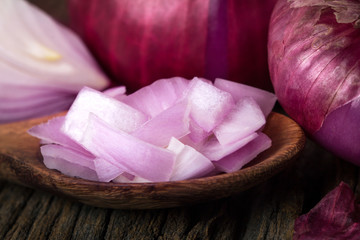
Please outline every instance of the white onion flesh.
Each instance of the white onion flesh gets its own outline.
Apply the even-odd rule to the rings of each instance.
[[[214,166],[210,160],[198,151],[191,147],[182,143],[177,139],[172,137],[167,148],[172,151],[176,154],[175,166],[170,179],[174,181],[178,180],[182,180],[196,178],[204,176],[214,170]]]
[[[0,123],[16,121],[55,113],[69,108],[77,93],[85,86],[101,90],[107,87],[110,82],[97,65],[95,61],[81,40],[70,30],[58,23],[44,12],[24,0],[0,0],[0,7],[0,94]]]
[[[132,132],[148,120],[148,117],[137,110],[119,101],[100,92],[87,87],[84,87],[79,93],[68,112],[65,118],[65,121],[62,130],[75,140],[80,141],[88,123],[90,114],[93,114],[99,117],[111,126],[115,127],[127,132]]]
[[[226,156],[218,161],[214,162],[214,163],[219,170],[226,172],[233,172],[238,170],[255,158],[258,154],[262,152],[271,146],[271,139],[264,134],[260,132],[256,138],[255,138],[244,146],[233,153]]]

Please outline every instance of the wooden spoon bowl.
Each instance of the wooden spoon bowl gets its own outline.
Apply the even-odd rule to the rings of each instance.
[[[54,115],[36,119],[0,125],[0,178],[32,188],[39,189],[66,196],[86,204],[99,207],[129,209],[144,209],[172,207],[197,203],[226,197],[240,192],[268,179],[285,168],[296,158],[303,148],[305,143],[305,136],[301,128],[291,119],[281,114],[272,112],[268,118],[264,131],[272,140],[272,147],[261,154],[247,166],[237,172],[189,180],[152,183],[108,183],[96,182],[67,176],[57,171],[46,168],[43,163],[39,148],[39,140],[27,134],[27,130],[33,126],[54,117]]]

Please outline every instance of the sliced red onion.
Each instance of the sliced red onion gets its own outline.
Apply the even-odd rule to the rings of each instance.
[[[66,175],[82,178],[95,181],[99,181],[96,173],[94,170],[94,157],[88,157],[81,153],[65,147],[58,145],[49,144],[47,145],[41,146],[41,153],[44,159],[44,163],[46,167],[50,169],[54,169],[58,170]]]
[[[0,108],[10,110],[18,108],[18,109],[22,108],[26,108],[41,107],[45,100],[50,106],[54,103],[59,101],[59,98],[63,102],[71,102],[67,100],[74,97],[73,95],[63,91],[56,91],[56,89],[52,89],[50,92],[48,88],[42,89],[38,89],[32,88],[29,92],[26,88],[25,92],[20,90],[16,87],[7,85],[4,84],[4,88],[0,89]],[[13,94],[17,89],[20,92],[15,92],[18,94]],[[35,108],[30,110],[36,110]]]
[[[63,127],[63,131],[67,133],[74,140],[80,141],[83,133],[87,126],[90,113],[100,116],[102,120],[111,125],[112,127],[120,129],[127,132],[132,132],[148,120],[148,117],[139,111],[131,107],[96,90],[86,87],[84,87],[80,92],[66,115]]]
[[[228,113],[234,106],[234,101],[231,95],[227,92],[221,90],[215,87],[211,84],[201,80],[197,78],[192,80],[187,97],[191,103],[191,118],[202,128],[206,131],[209,132],[215,128],[225,117]]]
[[[165,147],[169,144],[171,137],[180,138],[190,133],[189,126],[189,120],[190,108],[191,106],[188,102],[184,100],[168,108],[157,115],[145,123],[132,133],[131,135],[149,143],[162,147]],[[161,129],[158,131],[154,131],[154,129]]]
[[[200,143],[205,140],[211,135],[212,135],[212,132],[208,132],[206,131],[202,128],[194,121],[190,121],[190,127],[189,125],[190,132],[188,136],[189,140],[192,140],[190,141],[194,143],[192,144],[199,143]]]
[[[86,150],[79,144],[61,131],[65,118],[64,116],[59,116],[61,117],[56,117],[50,120],[45,123],[40,124],[33,127],[28,130],[28,133],[33,136],[38,138],[45,142],[57,144],[68,148],[71,148],[84,154],[94,158],[94,157],[91,153]]]
[[[113,164],[105,159],[100,158],[96,158],[95,160],[94,158],[94,165],[96,173],[98,177],[99,181],[105,182],[109,182],[114,179],[116,178],[124,172],[123,169]]]
[[[230,93],[236,102],[244,97],[252,97],[257,103],[260,107],[266,118],[272,110],[277,100],[276,94],[264,90],[247,85],[223,79],[216,78],[214,82],[214,86],[222,90]]]
[[[104,91],[102,92],[106,95],[109,96],[121,101],[122,100],[126,97],[126,87],[124,86],[116,86],[118,87],[114,87],[107,89]]]
[[[259,132],[257,137],[248,143],[243,147],[233,153],[226,156],[218,161],[214,162],[215,166],[220,170],[227,173],[236,171],[240,169],[249,162],[253,159],[260,153],[268,149],[271,145],[271,139],[263,133]]]
[[[137,176],[131,175],[127,173],[124,173],[113,179],[113,182],[118,183],[141,183],[152,182],[148,180]]]
[[[188,88],[189,80],[179,77],[174,77],[167,79],[162,79],[155,82],[148,86],[142,88],[126,97],[123,102],[135,108],[152,117],[156,116],[163,111],[171,106],[181,98],[182,98]]]
[[[175,181],[202,177],[208,174],[214,170],[214,166],[210,160],[190,146],[185,145],[175,138],[171,138],[171,140],[167,149],[168,149],[176,154],[175,166],[171,176],[170,180]]]
[[[72,32],[56,22],[43,12],[26,1],[22,0],[2,0],[0,4],[0,56],[0,94],[1,102],[5,105],[10,104],[16,113],[0,109],[0,123],[14,121],[54,113],[68,108],[79,90],[85,85],[99,90],[104,88],[110,83],[101,71],[80,39]]]
[[[199,151],[211,160],[213,161],[217,161],[234,152],[248,143],[257,137],[259,135],[255,132],[235,142],[225,145],[220,144],[218,140],[214,137],[210,138],[206,143],[197,150]]]
[[[0,123],[10,122],[22,120],[25,118],[33,118],[35,117],[49,114],[53,114],[59,111],[59,109],[66,109],[70,107],[73,99],[61,99],[55,102],[48,102],[45,106],[43,102],[39,105],[34,105],[27,107],[17,106],[19,107],[8,109],[0,109],[1,117]]]
[[[225,145],[230,144],[252,134],[262,127],[266,123],[264,115],[259,106],[254,99],[248,97],[244,97],[237,102],[235,106],[226,117],[223,122],[214,129],[214,134],[221,145]]]
[[[176,156],[170,151],[160,147],[158,147],[138,139],[119,129],[112,128],[104,121],[92,114],[91,114],[88,120],[87,127],[82,138],[78,141],[82,145],[96,156],[102,158],[129,173],[153,181],[168,181],[170,178]]]
[[[259,131],[266,121],[261,109],[252,97],[241,97],[235,105],[232,95],[215,87],[209,80],[196,78],[190,81],[182,78],[173,78],[163,79],[126,97],[123,88],[118,88],[111,92],[101,92],[85,87],[81,90],[66,116],[58,117],[30,129],[28,133],[41,139],[42,143],[47,144],[44,160],[48,166],[71,176],[83,176],[87,179],[95,179],[86,174],[95,175],[98,181],[107,182],[145,182],[174,181],[211,175],[223,171],[234,171],[239,169],[269,146],[269,139]],[[147,111],[140,103],[155,107]],[[112,97],[125,95],[120,101]],[[134,96],[138,97],[141,103],[136,102]],[[71,157],[79,157],[72,162]],[[126,99],[130,99],[129,104],[125,103]],[[77,175],[76,168],[81,172]],[[152,115],[147,116],[142,111]],[[65,156],[59,156],[63,151]],[[219,166],[214,168],[214,163]]]

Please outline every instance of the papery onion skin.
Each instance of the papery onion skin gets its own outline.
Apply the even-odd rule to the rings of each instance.
[[[125,86],[132,92],[158,79],[176,76],[180,76],[190,79],[196,76],[214,80],[216,76],[269,90],[273,89],[268,75],[266,43],[268,24],[275,0],[163,0],[155,1],[133,0],[116,0],[112,1],[92,0],[87,1],[77,0],[69,0],[70,24],[84,40],[90,49],[111,77]]]
[[[350,146],[345,146],[350,141],[341,141],[349,137],[341,133],[353,131],[360,136],[360,118],[351,116],[350,111],[342,111],[346,104],[350,104],[360,97],[360,31],[359,27],[360,1],[333,1],[311,0],[307,1],[289,0],[279,0],[274,9],[270,23],[268,49],[270,74],[274,89],[280,103],[288,114],[294,119],[311,135],[316,134],[315,138],[320,143],[339,156],[351,161],[356,164],[360,165],[360,149],[355,138]],[[327,130],[322,128],[324,122],[333,111],[339,111],[343,113],[336,121],[348,121],[352,123],[342,126],[344,131],[332,131],[336,126],[333,119],[331,124],[326,124]],[[350,155],[345,152],[350,148],[357,152]]]

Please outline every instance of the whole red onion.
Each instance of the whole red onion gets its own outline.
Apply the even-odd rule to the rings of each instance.
[[[268,76],[266,43],[268,24],[275,0],[111,0],[69,0],[71,24],[84,40],[90,49],[111,77],[127,87],[131,92],[158,79],[176,76],[191,78],[195,76],[208,78],[212,80],[216,77],[228,79],[267,89],[272,89],[271,83]]]
[[[270,73],[276,95],[287,113],[299,123],[316,140],[331,151],[343,158],[360,165],[360,67],[360,0],[345,0],[341,1],[335,0],[279,0],[273,12],[270,23],[268,49]]]

